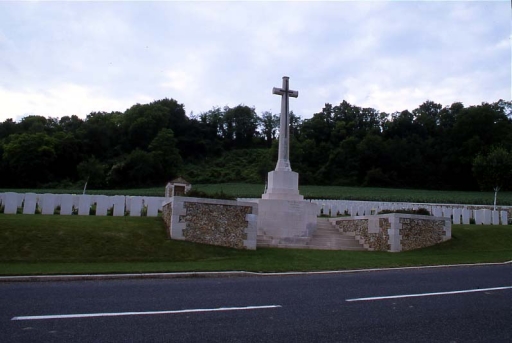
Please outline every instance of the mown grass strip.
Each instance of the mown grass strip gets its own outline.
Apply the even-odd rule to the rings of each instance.
[[[326,186],[300,185],[300,191],[306,198],[327,199],[373,201],[408,202],[431,203],[492,205],[494,194],[490,192],[441,191],[437,190],[423,190],[357,187]],[[194,184],[193,189],[212,194],[222,192],[237,197],[260,198],[264,190],[264,184],[259,184],[226,183],[224,184]],[[87,194],[120,195],[143,196],[164,196],[164,187],[136,189],[118,190],[87,190]],[[76,194],[83,194],[81,189],[0,189],[0,193],[10,191],[21,193],[33,192],[38,193],[48,193],[61,194],[65,193]],[[498,197],[498,205],[512,205],[512,192],[499,192]]]
[[[132,273],[240,270],[262,272],[340,270],[370,268],[490,262],[512,261],[512,226],[493,226],[457,225],[453,227],[453,239],[433,247],[402,253],[300,250],[268,248],[252,251],[240,250],[169,240],[161,218],[51,216],[33,215],[0,215],[0,275],[76,274],[85,273]]]

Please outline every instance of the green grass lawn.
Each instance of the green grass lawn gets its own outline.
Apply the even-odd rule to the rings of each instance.
[[[307,198],[340,199],[347,200],[380,201],[412,202],[429,203],[450,203],[492,205],[494,197],[493,192],[480,192],[446,191],[402,189],[331,186],[321,186],[305,185],[300,187],[300,193]],[[193,189],[212,194],[221,192],[238,197],[260,198],[264,190],[264,184],[259,184],[225,183],[227,184],[194,184]],[[164,196],[164,186],[155,188],[119,190],[87,190],[87,194],[150,196]],[[63,194],[61,193],[82,194],[82,189],[18,189],[14,190],[0,189],[0,193],[10,191],[21,193],[29,192]],[[498,192],[498,205],[512,205],[512,192]]]
[[[0,215],[0,275],[70,274],[77,273],[121,273],[191,271],[216,271],[239,270],[264,272],[338,270],[366,268],[489,262],[500,262],[512,260],[512,226],[493,226],[457,225],[453,227],[453,239],[433,247],[403,253],[301,250],[264,248],[254,251],[240,250],[169,240],[161,218],[137,217],[53,216],[31,215]]]

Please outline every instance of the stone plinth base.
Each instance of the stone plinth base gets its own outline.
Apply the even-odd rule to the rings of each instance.
[[[316,229],[317,221],[317,204],[311,203],[307,201],[300,201],[269,199],[260,199],[258,203],[258,219],[257,226],[258,235],[266,238],[275,243],[280,243],[293,242],[301,239],[310,237]]]
[[[267,192],[262,195],[262,199],[292,200],[297,201],[303,200],[303,196],[299,194],[298,185],[298,173],[291,171],[273,171],[268,173],[268,181]]]

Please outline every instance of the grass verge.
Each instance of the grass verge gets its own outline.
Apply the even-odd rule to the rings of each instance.
[[[396,267],[487,262],[502,262],[512,260],[512,226],[494,226],[454,225],[452,234],[454,239],[433,247],[403,253],[296,250],[264,248],[254,251],[236,250],[167,239],[166,231],[161,218],[49,216],[33,215],[0,215],[0,275],[76,274],[85,273],[133,273],[195,271],[216,271],[239,270],[264,272],[338,270],[385,267]]]

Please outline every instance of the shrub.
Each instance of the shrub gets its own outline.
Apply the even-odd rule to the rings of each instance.
[[[378,214],[384,214],[395,213],[408,214],[421,215],[425,215],[429,216],[431,214],[430,213],[427,209],[423,208],[420,208],[416,210],[409,209],[395,210],[384,210],[379,212]]]
[[[236,197],[227,194],[222,191],[214,193],[207,193],[205,192],[192,189],[185,194],[186,197],[208,198],[214,199],[235,200],[236,200]]]

